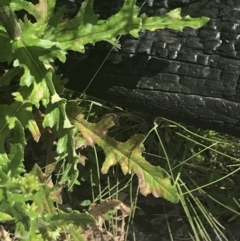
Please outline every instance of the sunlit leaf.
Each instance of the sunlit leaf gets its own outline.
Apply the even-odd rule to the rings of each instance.
[[[189,15],[184,17],[181,16],[181,8],[177,8],[165,14],[166,15],[158,16],[148,17],[144,14],[141,15],[142,21],[142,28],[145,29],[152,31],[159,29],[162,29],[167,28],[176,30],[180,31],[184,30],[182,29],[187,26],[195,29],[201,27],[206,24],[209,21],[209,17],[191,18]]]
[[[142,155],[144,148],[142,143],[143,137],[138,135],[134,136],[124,143],[116,141],[115,139],[107,135],[107,131],[114,125],[114,121],[115,116],[112,114],[106,115],[97,123],[90,123],[84,119],[83,114],[77,114],[72,111],[72,120],[81,133],[85,140],[85,146],[92,146],[96,144],[102,148],[106,156],[105,161],[102,167],[102,172],[107,173],[110,167],[117,164],[120,165],[124,174],[133,173],[137,174],[140,191],[143,195],[147,195],[151,193],[156,197],[163,197],[172,202],[178,202],[178,197],[177,190],[172,186],[170,177],[165,170],[158,166],[153,166],[148,162],[145,159]]]

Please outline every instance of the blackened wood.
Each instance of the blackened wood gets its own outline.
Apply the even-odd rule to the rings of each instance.
[[[182,13],[194,17],[207,16],[211,18],[210,22],[199,30],[185,28],[183,32],[168,30],[161,30],[153,32],[146,31],[141,33],[138,39],[127,36],[121,37],[122,50],[114,49],[88,89],[86,93],[123,106],[146,112],[154,116],[161,116],[196,126],[240,136],[240,91],[239,87],[240,75],[240,0],[198,0],[156,0],[147,2],[142,10],[149,15],[160,15],[176,7],[182,7]],[[99,43],[88,51],[88,57],[82,60],[82,55],[70,54],[66,63],[60,68],[70,80],[66,87],[74,90],[83,91],[107,55],[111,46],[105,43]],[[101,16],[106,17],[117,11],[121,5],[122,1],[101,1],[95,3],[96,10]]]

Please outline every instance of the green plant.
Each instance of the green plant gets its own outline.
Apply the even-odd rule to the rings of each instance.
[[[60,198],[60,191],[65,184],[71,191],[73,186],[79,184],[78,178],[79,174],[78,164],[82,157],[77,155],[76,148],[98,145],[104,150],[106,158],[101,171],[106,174],[111,166],[119,164],[124,174],[133,173],[137,175],[141,194],[146,195],[150,193],[157,197],[162,196],[175,204],[178,200],[178,194],[176,189],[171,183],[170,175],[162,168],[150,165],[142,155],[144,136],[134,135],[127,141],[122,143],[107,135],[108,130],[114,125],[114,114],[106,115],[98,123],[91,123],[84,119],[81,108],[74,104],[67,104],[67,100],[61,97],[64,84],[60,76],[56,74],[54,62],[57,58],[64,63],[68,50],[83,52],[86,44],[104,40],[120,48],[116,41],[116,36],[129,33],[137,38],[139,30],[145,29],[151,31],[168,27],[177,30],[181,30],[186,26],[197,28],[209,21],[206,17],[193,19],[188,16],[181,19],[179,8],[163,16],[155,17],[139,16],[139,9],[136,5],[134,0],[126,0],[120,11],[106,20],[101,20],[93,11],[93,0],[86,0],[82,5],[76,16],[71,19],[63,19],[64,10],[60,9],[54,12],[55,0],[41,0],[35,5],[23,0],[0,0],[0,46],[5,46],[1,50],[0,61],[10,64],[13,60],[13,68],[5,72],[0,80],[0,87],[7,87],[6,97],[0,105],[0,197],[2,220],[11,220],[16,223],[14,231],[17,236],[30,240],[54,240],[61,235],[70,235],[72,240],[83,240],[82,232],[88,223],[94,225],[95,221],[94,217],[87,213],[80,213],[73,210],[63,211],[54,207]],[[44,172],[37,164],[28,172],[24,166],[26,147],[33,139],[37,144],[50,137],[51,142],[49,146],[45,143],[45,148],[48,155]],[[25,9],[36,19],[33,23],[25,16],[23,21],[17,19],[13,11]],[[51,182],[53,171],[57,171],[57,181],[55,185]],[[18,76],[20,81],[14,82]]]

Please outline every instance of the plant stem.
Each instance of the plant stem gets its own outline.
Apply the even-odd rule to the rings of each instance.
[[[22,31],[20,24],[19,25],[17,17],[15,14],[9,6],[0,6],[0,20],[2,24],[5,28],[8,34],[12,40],[16,39],[21,37]]]

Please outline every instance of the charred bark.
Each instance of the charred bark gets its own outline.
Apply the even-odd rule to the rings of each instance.
[[[141,32],[138,39],[128,36],[121,37],[120,41],[122,46],[121,50],[114,49],[110,54],[85,93],[107,100],[126,107],[146,112],[154,116],[161,116],[195,126],[219,131],[235,135],[240,135],[240,22],[240,0],[206,0],[156,0],[154,1],[147,1],[142,10],[149,15],[160,15],[174,8],[181,7],[183,15],[189,15],[193,17],[207,16],[211,18],[210,22],[200,29],[196,30],[186,27],[183,32],[179,32],[166,29],[153,32]],[[83,55],[70,54],[67,61],[61,68],[64,73],[70,80],[66,87],[74,90],[83,91],[99,68],[108,54],[111,46],[105,43],[99,43],[94,47],[89,47],[88,56],[82,61]],[[101,16],[106,17],[117,11],[123,1],[96,1],[95,9]]]

